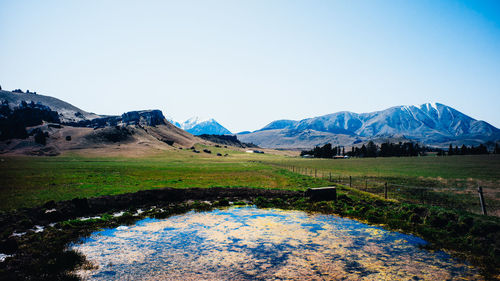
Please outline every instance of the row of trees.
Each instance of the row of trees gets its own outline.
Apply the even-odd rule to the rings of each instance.
[[[339,146],[335,147],[332,147],[332,144],[328,143],[321,147],[317,146],[312,149],[313,150],[303,151],[301,152],[301,156],[309,155],[314,157],[315,158],[333,158],[334,156],[341,155],[345,155],[345,150],[344,148]]]
[[[310,155],[316,158],[332,158],[335,156],[365,157],[381,157],[404,156],[412,156],[425,155],[426,151],[430,151],[427,147],[418,145],[411,142],[388,143],[382,143],[379,148],[372,140],[365,145],[364,144],[360,147],[352,147],[350,151],[346,152],[344,147],[338,146],[333,148],[331,144],[326,144],[321,147],[317,146],[313,149],[308,151],[302,151],[300,156]]]
[[[301,152],[301,156],[309,155],[315,158],[332,158],[336,156],[363,157],[387,157],[422,156],[431,151],[436,152],[438,156],[450,155],[473,155],[488,154],[489,152],[487,147],[483,144],[476,146],[467,146],[463,145],[460,147],[456,146],[454,147],[450,144],[448,151],[441,149],[437,149],[424,146],[410,142],[388,143],[390,142],[382,143],[379,147],[372,140],[365,145],[364,144],[360,147],[352,147],[351,150],[346,152],[344,147],[338,146],[334,147],[329,143],[320,147],[318,146],[311,150],[306,150]],[[492,152],[494,154],[500,154],[500,147],[497,142]]]
[[[463,144],[460,148],[456,145],[454,149],[451,143],[446,153],[444,150],[438,150],[438,156],[442,156],[449,155],[447,156],[458,155],[474,155],[487,154],[489,153],[487,148],[485,145],[481,144],[478,146],[473,146],[468,147],[464,145]],[[498,144],[498,143],[495,144],[495,148],[493,151],[494,154],[500,154],[500,148]]]

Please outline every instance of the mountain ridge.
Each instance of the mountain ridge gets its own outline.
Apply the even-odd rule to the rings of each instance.
[[[383,110],[366,113],[356,113],[348,111],[343,111],[300,120],[292,120],[284,119],[272,121],[261,129],[250,133],[238,135],[242,141],[255,143],[260,146],[274,148],[285,148],[285,143],[292,146],[290,148],[306,147],[312,144],[319,145],[340,137],[345,141],[339,141],[338,145],[352,145],[356,142],[384,138],[404,138],[433,145],[441,145],[447,142],[462,141],[473,143],[492,141],[500,139],[500,130],[485,121],[477,120],[460,112],[452,107],[439,103],[426,103],[419,105],[409,105],[394,106]],[[274,131],[275,137],[271,142],[272,133],[265,131]],[[295,138],[295,144],[291,139]]]

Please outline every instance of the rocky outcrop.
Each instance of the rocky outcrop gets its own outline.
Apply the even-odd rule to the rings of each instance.
[[[133,111],[124,113],[120,116],[107,116],[90,120],[82,120],[78,122],[69,122],[63,124],[76,127],[90,127],[95,129],[100,128],[111,127],[119,125],[128,125],[151,126],[162,125],[166,124],[165,122],[165,118],[160,110],[145,110],[141,111]]]
[[[133,111],[122,114],[122,123],[128,125],[154,126],[159,125],[165,125],[165,118],[160,110],[146,110],[142,111]]]

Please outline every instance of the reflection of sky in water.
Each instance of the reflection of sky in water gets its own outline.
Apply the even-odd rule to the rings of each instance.
[[[285,211],[273,209],[259,209],[251,207],[242,207],[198,213],[192,212],[161,220],[144,219],[132,226],[96,232],[82,244],[72,246],[100,268],[92,270],[79,270],[79,274],[86,279],[159,280],[256,280],[291,280],[419,280],[478,279],[477,271],[442,252],[430,252],[417,247],[427,242],[417,237],[388,231],[352,220],[331,215],[309,214],[298,211]]]

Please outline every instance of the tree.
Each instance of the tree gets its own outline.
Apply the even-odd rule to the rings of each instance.
[[[366,157],[367,155],[367,149],[365,145],[363,144],[359,152],[359,156],[362,157]]]
[[[375,157],[377,156],[377,152],[378,148],[377,147],[374,143],[373,141],[369,141],[366,148],[366,157]]]
[[[449,146],[448,152],[448,156],[452,156],[453,154],[453,148],[451,143]]]
[[[469,151],[467,147],[463,144],[461,148],[460,149],[460,153],[461,155],[465,155],[469,154]],[[472,149],[473,151],[473,146]]]

